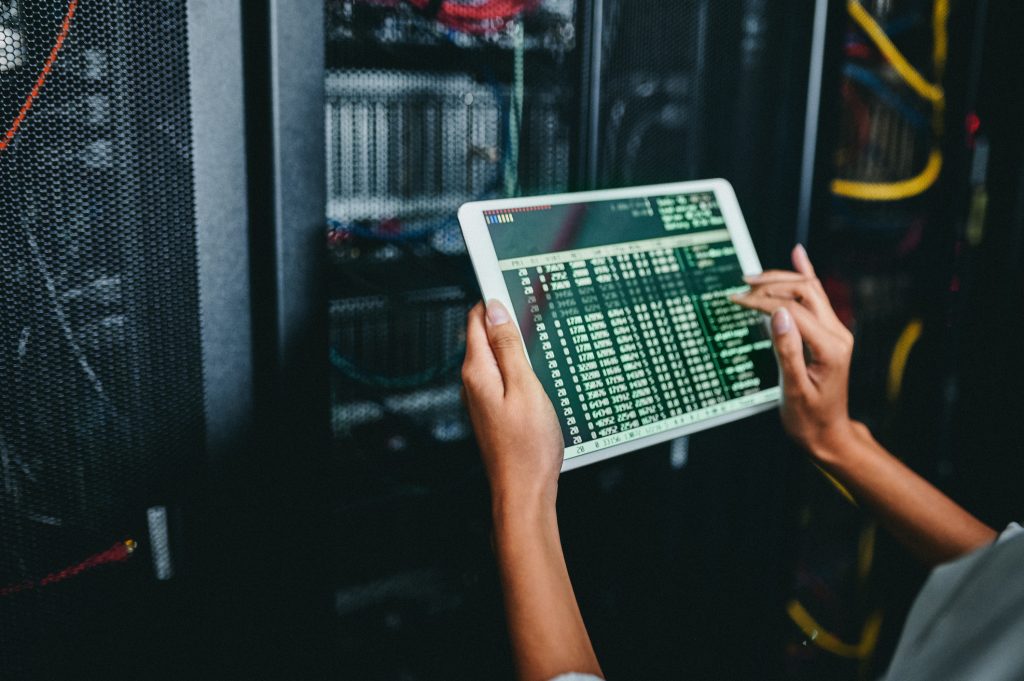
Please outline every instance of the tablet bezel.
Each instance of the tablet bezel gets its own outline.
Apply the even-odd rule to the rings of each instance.
[[[459,208],[458,217],[471,261],[485,300],[497,299],[505,305],[521,330],[502,274],[484,215],[484,211],[529,207],[537,205],[555,205],[658,196],[671,194],[712,191],[715,195],[743,272],[748,275],[760,273],[762,269],[732,186],[726,179],[712,179],[615,189],[469,202]],[[568,457],[571,447],[564,449],[563,472],[740,419],[776,407],[781,395],[780,387],[776,386],[735,400],[749,400],[753,395],[762,396],[763,402],[641,437],[593,451]]]

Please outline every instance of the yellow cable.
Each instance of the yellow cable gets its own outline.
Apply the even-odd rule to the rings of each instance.
[[[905,327],[895,343],[888,370],[887,391],[887,397],[890,403],[895,403],[901,395],[906,368],[912,349],[919,339],[923,330],[923,325],[920,319],[912,319]]]
[[[936,135],[942,134],[945,102],[942,86],[930,83],[907,61],[870,14],[857,0],[848,0],[847,7],[852,18],[864,31],[908,86],[933,104],[933,128]],[[876,646],[883,619],[882,610],[873,611],[864,622],[860,640],[857,644],[847,643],[821,627],[799,601],[791,600],[786,607],[789,616],[815,646],[839,656],[861,660],[863,665],[872,655]],[[902,181],[881,183],[837,179],[832,181],[832,193],[850,198],[878,201],[900,200],[919,195],[934,185],[941,172],[943,157],[940,149],[934,147],[924,169],[917,175]],[[921,320],[910,321],[897,340],[889,366],[887,396],[892,403],[899,397],[909,356],[923,329]],[[942,82],[948,53],[948,32],[949,0],[935,0],[933,19],[933,58],[936,80]],[[877,526],[873,522],[860,534],[857,567],[859,580],[865,581],[873,563]],[[816,465],[820,473],[852,504],[859,505],[849,490],[824,469]]]
[[[859,507],[858,503],[852,494],[840,481],[819,465],[815,463],[814,465],[817,469],[835,488],[842,496],[854,506]]]
[[[941,83],[944,77],[948,53],[948,22],[950,10],[949,5],[949,0],[935,0],[933,11],[933,56],[934,76],[937,82]],[[933,112],[933,129],[936,136],[941,136],[944,126],[944,112],[945,102],[944,97],[942,100],[934,103]]]
[[[945,102],[943,89],[938,85],[928,82],[906,59],[870,14],[858,0],[848,0],[847,5],[850,16],[868,36],[902,79],[918,94],[933,104],[933,128],[936,136],[942,133]],[[894,182],[872,182],[838,179],[832,181],[831,190],[833,194],[849,198],[868,201],[898,201],[918,196],[933,186],[942,172],[943,156],[940,148],[933,148],[924,169],[918,174],[910,178]],[[935,0],[933,15],[933,57],[936,76],[940,81],[944,72],[948,53],[948,38],[947,27],[949,12],[949,0]]]
[[[860,645],[860,660],[867,660],[872,656],[876,647],[883,620],[883,612],[880,610],[875,610],[866,620],[862,629]]]
[[[934,76],[937,82],[941,82],[944,76],[948,52],[948,34],[947,30],[949,13],[949,0],[935,0],[933,12],[933,60],[935,72]]]
[[[808,638],[808,640],[818,647],[841,657],[860,659],[865,659],[871,655],[876,645],[882,621],[882,611],[875,611],[867,619],[863,627],[860,641],[856,644],[846,643],[820,626],[798,600],[791,600],[787,605],[787,612],[792,620]]]
[[[867,35],[894,69],[907,84],[923,98],[935,103],[943,102],[944,96],[942,87],[927,81],[909,62],[902,54],[871,15],[858,0],[848,0],[847,5],[848,11],[851,17]],[[944,63],[945,53],[945,45],[941,51]],[[941,53],[937,45],[936,54]],[[936,38],[941,37],[937,32]],[[945,36],[944,29],[941,36]]]
[[[850,198],[871,201],[895,201],[911,198],[921,194],[935,184],[941,172],[943,161],[942,152],[938,149],[933,149],[930,153],[928,161],[924,169],[917,175],[908,179],[894,182],[869,182],[841,179],[834,179],[830,187],[833,194]]]

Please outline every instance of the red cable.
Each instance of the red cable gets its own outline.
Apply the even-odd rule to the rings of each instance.
[[[523,0],[489,0],[486,2],[473,5],[448,2],[442,4],[441,12],[452,17],[468,19],[476,21],[503,19],[514,17],[522,13],[531,2]]]
[[[540,0],[488,0],[475,4],[456,3],[448,0],[441,4],[434,18],[439,22],[457,31],[479,35],[491,34],[500,30],[508,23],[538,5]],[[429,0],[406,0],[419,10],[425,10],[429,4]]]
[[[118,543],[105,551],[95,554],[76,564],[48,575],[38,580],[27,580],[0,588],[0,597],[7,597],[18,593],[48,586],[76,576],[86,571],[105,564],[122,562],[128,559],[137,547],[134,540],[129,539]]]
[[[848,43],[844,48],[844,52],[846,57],[857,58],[867,60],[873,58],[875,54],[868,45],[857,43]]]
[[[870,113],[863,101],[857,94],[849,80],[844,80],[841,86],[841,93],[846,104],[851,113],[854,117],[857,130],[857,138],[858,146],[862,149],[866,147],[870,141]]]
[[[495,6],[505,7],[510,6],[515,14],[515,9],[524,5],[523,0],[488,0],[474,5],[454,3],[449,0],[444,0],[436,10],[439,15],[443,13],[453,17],[480,20],[497,19],[506,15],[501,11],[493,11]],[[406,0],[411,4],[421,10],[426,9],[430,4],[430,0]]]
[[[0,141],[0,151],[4,150],[11,142],[26,118],[29,111],[38,97],[54,64],[70,30],[71,21],[75,13],[79,0],[70,0],[67,11],[64,17],[61,30],[41,72],[27,98],[13,122]]]

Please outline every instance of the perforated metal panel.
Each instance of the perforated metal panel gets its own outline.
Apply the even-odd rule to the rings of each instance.
[[[113,607],[128,600],[145,607],[137,591],[151,574],[146,558],[94,567],[47,586],[43,578],[131,536],[145,542],[145,508],[171,497],[197,460],[203,441],[203,403],[192,188],[186,12],[184,1],[104,0],[8,0],[0,3],[0,263],[0,588],[20,583],[30,587],[0,596],[0,669],[39,673],[90,655],[75,643],[83,634],[101,641]]]
[[[510,194],[564,191],[570,186],[572,131],[579,82],[573,73],[577,3],[565,0],[494,6],[477,5],[477,11],[509,12],[516,21],[490,20],[477,27],[453,20],[430,21],[413,4],[326,0],[328,70],[325,76],[325,107],[327,206],[332,269],[330,326],[333,432],[346,451],[375,449],[381,436],[391,445],[404,440],[410,427],[429,442],[447,443],[468,438],[468,425],[457,397],[465,314],[477,295],[455,214],[461,202]],[[448,10],[472,11],[456,2]],[[372,429],[370,439],[358,433]]]

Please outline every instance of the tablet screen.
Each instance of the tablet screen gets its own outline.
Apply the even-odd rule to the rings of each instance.
[[[532,365],[560,415],[567,459],[771,401],[778,398],[777,373],[769,335],[760,315],[733,304],[727,295],[745,289],[741,264],[713,190],[622,199],[485,210],[483,215]]]

